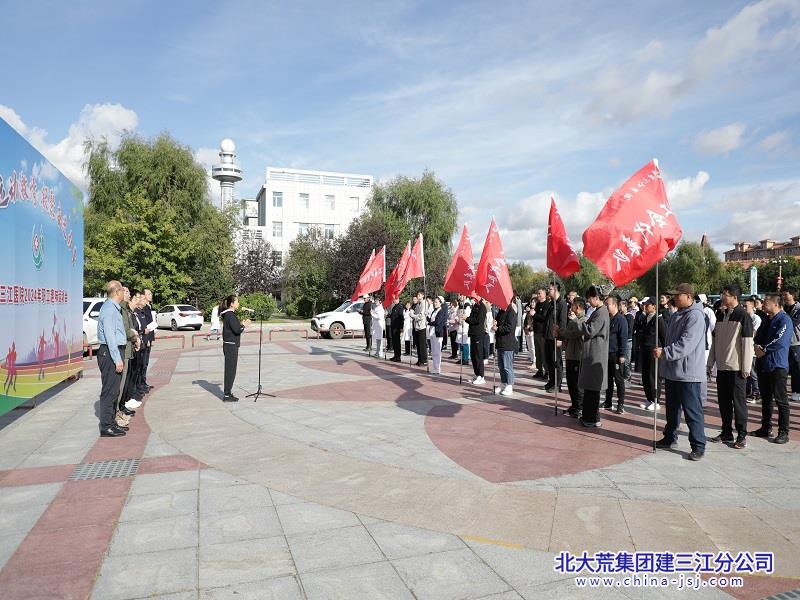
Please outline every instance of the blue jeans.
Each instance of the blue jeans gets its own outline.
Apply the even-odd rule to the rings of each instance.
[[[514,355],[514,350],[498,350],[498,363],[500,374],[500,379],[503,384],[513,385],[514,381],[513,363]]]
[[[674,443],[677,439],[677,432],[680,422],[681,408],[689,429],[689,437],[690,445],[693,451],[704,452],[706,443],[704,428],[704,415],[701,400],[701,382],[682,382],[665,379],[666,407],[666,424],[664,430],[664,439]]]

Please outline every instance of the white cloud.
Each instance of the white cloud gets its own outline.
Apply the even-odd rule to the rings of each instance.
[[[800,13],[800,4],[795,0],[763,0],[746,6],[721,26],[709,29],[701,40],[696,43],[687,57],[680,58],[680,48],[676,47],[672,53],[662,52],[663,48],[657,41],[651,41],[626,64],[616,64],[601,71],[590,87],[592,98],[585,110],[593,120],[615,124],[626,123],[649,115],[668,116],[679,100],[702,84],[724,74],[734,67],[740,72],[747,67],[746,61],[755,61],[762,52],[773,51],[796,44],[796,35]],[[679,65],[653,65],[662,55],[677,56]]]
[[[119,104],[88,104],[84,106],[77,121],[70,126],[66,137],[52,145],[47,140],[47,132],[40,128],[28,126],[14,110],[6,106],[0,105],[0,115],[35,147],[67,177],[85,191],[87,184],[83,166],[85,161],[84,142],[88,139],[106,139],[112,147],[116,147],[125,131],[134,131],[138,123],[138,116],[134,111]]]
[[[665,177],[665,186],[670,205],[673,210],[687,209],[698,203],[702,197],[702,190],[710,178],[709,174],[704,171],[699,171],[696,176],[673,180]]]
[[[764,151],[770,151],[783,146],[788,142],[789,137],[787,131],[780,131],[770,135],[761,140],[757,145],[758,148]]]
[[[694,143],[694,149],[701,154],[710,155],[718,155],[727,153],[739,147],[742,142],[742,136],[746,128],[745,124],[739,123],[733,123],[716,129],[703,131],[697,137]]]

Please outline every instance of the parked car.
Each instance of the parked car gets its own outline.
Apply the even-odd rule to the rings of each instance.
[[[83,341],[84,347],[90,346],[95,347],[99,346],[97,335],[99,311],[105,299],[96,297],[94,298],[83,298]]]
[[[192,327],[196,330],[200,330],[203,323],[203,316],[202,311],[191,305],[182,304],[178,305],[166,305],[158,310],[155,317],[157,328],[169,328],[175,331],[184,327]]]
[[[325,337],[335,339],[339,339],[344,335],[345,331],[350,331],[362,333],[364,329],[363,325],[362,316],[358,311],[363,307],[363,302],[360,300],[356,302],[347,301],[333,311],[319,314],[312,318],[311,323],[312,330],[319,332]]]

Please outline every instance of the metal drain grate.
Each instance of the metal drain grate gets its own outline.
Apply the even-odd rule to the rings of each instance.
[[[800,599],[800,588],[797,589],[773,595],[764,599],[766,600],[791,600]]]
[[[81,464],[77,466],[69,478],[70,481],[80,481],[97,479],[123,477],[132,476],[136,474],[141,459],[136,459],[122,459]]]

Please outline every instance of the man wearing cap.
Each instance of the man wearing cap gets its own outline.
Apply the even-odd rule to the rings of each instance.
[[[652,411],[659,409],[662,375],[656,376],[656,360],[652,352],[657,348],[663,346],[666,335],[666,324],[661,316],[657,311],[655,300],[651,297],[645,299],[642,303],[643,309],[641,313],[641,324],[638,331],[640,344],[639,353],[639,358],[642,376],[642,384],[647,402],[646,404],[641,404],[642,408]],[[658,336],[655,335],[658,328]]]
[[[677,310],[669,319],[664,345],[655,349],[652,354],[660,360],[665,382],[666,408],[666,422],[663,438],[656,443],[656,448],[674,448],[677,444],[677,432],[680,422],[681,408],[689,429],[689,439],[691,447],[690,460],[698,461],[703,458],[705,451],[704,415],[701,400],[701,385],[706,376],[705,362],[706,328],[702,304],[695,301],[695,291],[689,283],[681,283],[673,290],[668,291]]]

